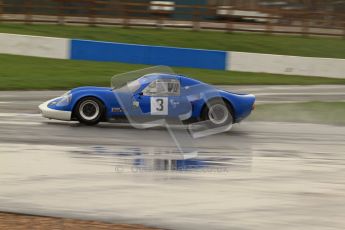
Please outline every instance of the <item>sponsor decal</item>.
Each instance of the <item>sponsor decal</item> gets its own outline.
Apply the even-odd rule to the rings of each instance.
[[[112,112],[123,112],[123,110],[121,108],[117,107],[113,108],[112,107]]]

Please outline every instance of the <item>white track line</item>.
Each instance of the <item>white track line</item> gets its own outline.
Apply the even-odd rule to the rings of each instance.
[[[254,95],[258,96],[258,95],[262,96],[266,96],[283,95],[288,95],[305,96],[313,95],[322,96],[341,96],[345,95],[345,93],[340,92],[338,93],[287,93],[281,92],[283,93],[254,93]]]
[[[20,125],[35,126],[41,125],[43,123],[38,122],[22,121],[0,121],[0,124],[13,125]]]
[[[40,117],[43,115],[39,114],[23,113],[0,113],[0,117]]]

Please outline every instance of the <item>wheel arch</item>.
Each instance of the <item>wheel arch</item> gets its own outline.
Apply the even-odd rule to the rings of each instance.
[[[234,107],[231,101],[225,97],[221,96],[216,96],[218,97],[214,97],[207,99],[208,100],[203,103],[203,104],[200,111],[199,118],[201,118],[204,110],[206,108],[207,104],[214,100],[218,100],[220,99],[224,101],[230,108],[231,110],[230,112],[232,116],[234,121],[236,120],[235,113],[236,115]]]
[[[80,101],[86,98],[94,98],[98,100],[102,103],[104,108],[104,112],[102,120],[105,119],[107,111],[107,107],[105,101],[100,97],[99,96],[90,94],[91,95],[83,95],[79,97],[76,99],[75,100],[73,105],[72,106],[72,112],[71,116],[72,120],[77,118],[75,113],[76,107]]]

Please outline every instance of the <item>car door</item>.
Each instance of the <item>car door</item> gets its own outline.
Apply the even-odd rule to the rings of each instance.
[[[142,111],[145,115],[158,118],[166,117],[173,118],[178,118],[179,115],[183,114],[187,111],[191,110],[191,106],[189,102],[185,98],[181,97],[180,92],[180,80],[177,78],[167,78],[162,79],[157,79],[153,81],[143,90],[141,94],[137,99],[137,100]]]

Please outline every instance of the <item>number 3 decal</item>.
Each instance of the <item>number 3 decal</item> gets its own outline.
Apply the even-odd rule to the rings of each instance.
[[[168,115],[168,98],[166,97],[151,97],[150,101],[151,103],[151,115]]]
[[[158,111],[163,111],[164,109],[164,103],[163,99],[159,98],[155,100],[157,101],[156,102],[160,105],[158,105],[159,107],[155,109]]]

